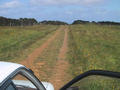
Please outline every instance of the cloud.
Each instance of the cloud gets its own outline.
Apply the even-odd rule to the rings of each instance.
[[[76,5],[74,4],[79,5],[89,5],[98,4],[104,1],[105,0],[31,0],[31,2],[30,0],[31,4],[38,5],[74,5],[72,4]]]
[[[17,0],[12,0],[14,1],[4,3],[0,5],[0,8],[13,8],[18,7],[22,4]]]
[[[96,4],[102,2],[104,0],[83,0],[83,3],[88,4]]]
[[[4,10],[5,11],[1,10],[0,11],[1,16],[2,15],[6,14],[8,13]]]

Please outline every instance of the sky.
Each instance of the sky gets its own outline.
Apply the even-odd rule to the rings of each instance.
[[[120,0],[0,0],[0,16],[3,16],[9,18],[16,18],[14,19],[23,18],[34,18],[38,21],[49,20],[57,20],[64,21],[70,23],[71,23],[75,20],[79,20],[94,21],[111,21],[120,22]]]

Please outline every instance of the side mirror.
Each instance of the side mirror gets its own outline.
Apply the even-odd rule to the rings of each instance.
[[[118,86],[120,86],[120,79],[119,81],[120,77],[120,72],[105,71],[101,70],[93,70],[86,72],[76,77],[60,89],[61,90],[80,90],[78,89],[82,90],[98,90],[98,86],[99,87],[101,86],[99,84],[103,83],[101,84],[107,83],[105,85],[107,86],[109,80],[111,84],[112,83],[114,82],[117,83]],[[108,89],[104,89],[104,88],[103,86],[102,90],[106,90]],[[76,85],[76,82],[78,86],[74,86],[75,83]],[[84,84],[84,89],[83,89],[82,85]],[[105,78],[100,78],[104,76]],[[113,81],[116,80],[117,80],[117,82]],[[114,90],[116,89],[112,89],[110,90]],[[118,89],[116,90],[119,90],[120,88]],[[92,89],[87,89],[90,88]],[[79,85],[78,83],[79,81]],[[111,79],[108,79],[109,78]],[[84,80],[85,79],[87,80]],[[106,82],[105,80],[106,79]],[[99,83],[100,82],[102,83]]]

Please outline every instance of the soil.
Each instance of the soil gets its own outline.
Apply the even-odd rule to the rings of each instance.
[[[67,60],[66,59],[66,55],[68,47],[67,45],[68,43],[67,44],[68,36],[68,26],[67,28],[66,26],[65,31],[64,41],[59,53],[58,57],[58,61],[57,61],[55,66],[53,70],[53,77],[52,75],[49,81],[50,82],[54,85],[55,89],[55,90],[59,90],[61,86],[62,87],[65,83],[64,81],[67,79],[65,78],[70,76],[67,74],[68,67],[69,69],[69,64]]]
[[[33,65],[34,61],[38,58],[36,57],[40,57],[38,56],[43,52],[45,48],[47,48],[50,43],[54,40],[59,33],[59,30],[61,30],[62,26],[61,28],[58,28],[60,29],[55,31],[57,32],[50,38],[45,42],[38,48],[36,49],[29,55],[28,56],[26,59],[21,62],[19,62],[27,67],[32,69],[34,67],[34,63]]]

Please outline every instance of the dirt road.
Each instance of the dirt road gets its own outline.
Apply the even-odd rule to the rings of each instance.
[[[43,44],[43,45],[33,51],[26,59],[21,62],[21,64],[25,65],[27,67],[32,69],[33,63],[36,59],[43,51],[46,47],[47,49],[47,47],[51,42],[51,40],[52,42],[59,33],[59,31],[64,27],[60,27],[59,30],[57,30],[55,34],[44,43]]]
[[[55,89],[55,90],[59,90],[59,88],[63,86],[65,83],[64,81],[66,80],[66,77],[68,77],[67,71],[69,67],[69,64],[67,60],[66,59],[66,55],[68,47],[67,46],[68,42],[67,44],[68,37],[67,32],[68,32],[68,28],[67,26],[64,30],[65,32],[64,41],[59,53],[58,58],[58,59],[54,68],[53,71],[54,74],[50,77],[50,81],[48,82],[50,82],[54,85]]]
[[[67,48],[68,42],[67,44],[68,38],[68,26],[62,26],[57,30],[56,30],[55,34],[46,41],[38,48],[33,51],[26,59],[21,62],[21,64],[25,65],[27,67],[32,69],[40,80],[45,81],[51,82],[54,85],[55,89],[55,90],[59,90],[60,87],[66,83],[67,82],[63,82],[68,78],[65,78],[70,76],[67,73],[68,67],[69,69],[69,64],[67,60],[66,59],[66,55],[68,47]]]

